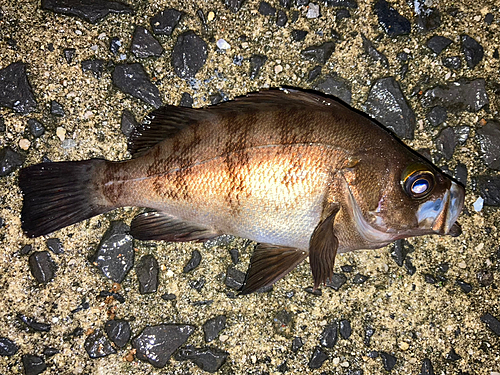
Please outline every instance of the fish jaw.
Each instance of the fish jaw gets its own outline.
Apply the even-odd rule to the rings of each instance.
[[[428,200],[420,205],[416,214],[419,228],[429,230],[430,233],[434,233],[442,235],[450,235],[455,236],[459,235],[461,231],[459,226],[456,222],[462,210],[464,204],[465,192],[464,188],[452,180],[450,187],[441,197],[434,200]]]

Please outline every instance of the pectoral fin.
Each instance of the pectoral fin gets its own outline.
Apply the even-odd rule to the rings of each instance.
[[[337,238],[335,235],[333,226],[335,217],[339,210],[338,205],[332,209],[331,214],[318,224],[311,237],[309,250],[310,266],[312,271],[314,282],[314,289],[316,289],[323,283],[333,276],[334,262],[339,243]]]
[[[287,274],[308,256],[306,251],[288,247],[276,246],[268,244],[258,244],[254,251],[246,277],[245,284],[241,290],[241,294],[248,294],[256,291],[262,288],[273,284]]]

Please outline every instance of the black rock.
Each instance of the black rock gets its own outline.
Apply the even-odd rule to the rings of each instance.
[[[43,372],[47,369],[47,366],[43,358],[35,355],[31,355],[27,354],[22,356],[22,360],[24,369],[24,374],[27,375],[37,375]]]
[[[234,13],[238,12],[241,8],[245,0],[224,0],[224,3],[227,8],[232,12]]]
[[[50,108],[51,114],[60,117],[64,117],[65,113],[64,108],[61,104],[54,100],[52,100],[50,104]]]
[[[124,303],[125,302],[125,298],[120,294],[115,292],[104,291],[100,291],[98,297],[102,298],[106,298],[111,297],[120,303]],[[88,304],[88,302],[85,302],[87,308],[89,307]],[[81,304],[83,305],[82,307],[84,307],[85,305]],[[76,309],[72,311],[73,313]],[[78,310],[80,307],[77,307]]]
[[[421,98],[421,102],[424,107],[432,107],[436,105],[440,105],[450,110],[460,111],[465,110],[472,112],[476,112],[489,103],[489,101],[485,86],[485,79],[478,79],[471,81],[463,79],[444,86],[437,86],[426,91]]]
[[[320,345],[327,348],[332,348],[334,347],[338,340],[338,324],[336,323],[332,323],[334,324],[327,325],[324,329],[320,336]]]
[[[33,136],[37,138],[41,136],[45,133],[45,129],[43,125],[37,120],[32,118],[31,117],[28,121],[28,125],[31,133]]]
[[[181,78],[194,78],[196,74],[202,67],[204,65],[208,55],[208,47],[206,42],[192,31],[190,30],[178,36],[177,40],[174,46],[172,54],[172,63],[175,73]]]
[[[347,104],[351,104],[352,96],[352,92],[351,83],[347,80],[337,76],[327,76],[322,80],[315,84],[314,89],[329,95],[332,95],[338,98]]]
[[[406,269],[408,274],[410,275],[414,275],[416,272],[416,268],[412,263],[410,258],[409,257],[405,259],[404,265]]]
[[[452,40],[448,38],[441,36],[437,36],[437,35],[432,37],[427,41],[426,46],[430,49],[437,55],[438,55],[445,49],[450,45],[452,44]]]
[[[127,137],[129,137],[137,126],[139,125],[136,120],[134,116],[129,110],[125,109],[124,109],[122,113],[121,120],[121,130],[123,134]]]
[[[490,168],[496,170],[500,170],[500,123],[493,121],[488,121],[487,123],[476,131],[476,136],[480,146],[481,154],[483,160],[486,165]]]
[[[500,176],[478,176],[476,179],[478,188],[481,196],[484,200],[484,204],[488,206],[500,206]]]
[[[391,37],[409,34],[411,30],[411,25],[409,20],[403,16],[398,13],[397,10],[390,6],[388,2],[384,0],[378,0],[374,6],[374,11],[376,16],[378,17],[378,21],[383,30]]]
[[[442,61],[443,65],[444,66],[449,69],[456,70],[457,70],[461,69],[462,65],[462,62],[460,57],[458,56],[450,56],[448,57],[443,57]]]
[[[304,30],[295,29],[291,31],[292,40],[298,42],[299,42],[304,40],[308,33],[308,31]]]
[[[19,348],[13,341],[5,337],[0,337],[0,356],[7,356],[9,357],[14,355],[18,352]]]
[[[189,93],[185,92],[182,95],[179,105],[179,106],[191,108],[193,104],[193,99]]]
[[[491,285],[493,283],[494,279],[493,273],[491,271],[484,269],[482,269],[477,272],[476,276],[478,281],[481,285],[486,287]]]
[[[21,62],[15,62],[0,70],[0,106],[9,108],[22,114],[27,114],[35,110],[37,105],[32,89],[28,81],[26,73],[26,65]]]
[[[315,289],[312,287],[307,287],[303,290],[310,294],[317,296],[321,296],[322,294],[322,293],[321,289]]]
[[[317,346],[314,350],[308,364],[309,368],[314,369],[320,368],[323,364],[328,358],[328,355],[321,347]]]
[[[415,114],[407,102],[397,81],[392,77],[378,79],[371,88],[367,99],[364,105],[366,112],[382,124],[394,132],[397,136],[402,138],[413,139],[416,122]]]
[[[291,348],[293,352],[297,352],[304,344],[302,338],[300,337],[294,337],[293,341],[292,342],[292,346]]]
[[[345,339],[347,339],[351,336],[352,330],[350,321],[346,319],[344,319],[339,322],[339,328],[340,336]]]
[[[177,298],[175,294],[170,293],[166,293],[162,295],[161,294],[161,298],[164,300],[169,301],[175,300]]]
[[[397,361],[396,357],[388,353],[381,351],[379,354],[382,359],[383,365],[385,370],[387,371],[391,371],[394,367]]]
[[[43,355],[47,358],[49,358],[55,355],[56,354],[60,353],[60,350],[55,348],[49,347],[48,347],[43,350]]]
[[[330,41],[323,43],[319,45],[314,45],[307,48],[301,51],[301,54],[304,58],[313,60],[320,64],[325,64],[333,53],[335,49],[335,43]]]
[[[228,252],[230,252],[231,259],[234,265],[238,264],[239,262],[239,253],[238,249],[232,249]]]
[[[359,273],[357,273],[354,277],[352,281],[353,284],[357,284],[358,285],[362,284],[368,280],[368,276],[363,275]]]
[[[362,369],[352,369],[346,374],[349,375],[363,375],[364,373]]]
[[[254,54],[250,58],[250,68],[249,75],[251,80],[255,79],[259,74],[261,68],[267,60],[267,56]]]
[[[183,13],[174,9],[166,9],[153,16],[150,20],[151,27],[154,34],[159,35],[171,35],[173,31],[179,22]]]
[[[362,34],[361,33],[363,48],[368,55],[376,62],[380,62],[384,67],[388,67],[389,63],[387,58],[384,54],[379,52],[373,45],[373,43],[369,40]]]
[[[68,64],[71,64],[75,55],[76,51],[76,49],[74,48],[66,48],[63,50],[63,54],[65,59]]]
[[[374,335],[375,331],[375,329],[369,326],[365,328],[365,330],[364,341],[363,341],[366,346],[370,346],[371,337]]]
[[[484,50],[482,46],[474,39],[467,35],[461,35],[461,47],[466,61],[469,68],[473,69],[484,57]]]
[[[276,25],[280,27],[284,27],[286,24],[288,20],[288,18],[284,10],[278,10],[277,15],[276,21]]]
[[[137,63],[132,64],[121,64],[116,66],[112,75],[113,82],[120,90],[137,98],[140,99],[158,109],[162,104],[161,95],[157,87],[150,82],[149,77],[141,64]]]
[[[457,285],[461,288],[463,292],[468,293],[472,291],[472,285],[460,279],[457,279],[456,281],[456,285]]]
[[[61,242],[60,239],[56,238],[48,238],[46,242],[47,248],[55,254],[63,254],[64,252],[64,250]]]
[[[223,97],[221,93],[218,92],[210,95],[209,96],[209,100],[211,105],[215,105],[223,101],[224,98]]]
[[[333,276],[324,284],[328,287],[330,287],[337,291],[347,282],[347,278],[344,274],[338,273],[333,273]]]
[[[46,323],[42,323],[38,322],[33,318],[28,317],[22,314],[17,314],[17,318],[21,321],[28,327],[34,331],[43,332],[49,332],[51,328],[51,325]]]
[[[443,107],[438,105],[431,108],[432,109],[428,112],[426,117],[429,122],[432,126],[438,126],[445,122],[447,119],[447,112],[446,108]]]
[[[170,324],[162,324],[154,326],[146,326],[141,333],[132,340],[132,345],[136,352],[136,357],[141,360],[148,362],[156,368],[161,368],[165,366],[170,357],[178,348],[184,344],[189,337],[194,332],[195,327],[190,325]]]
[[[191,281],[189,284],[189,286],[199,292],[201,292],[201,290],[205,284],[206,283],[206,279],[202,276],[202,277],[196,280]]]
[[[492,315],[490,313],[486,313],[480,317],[481,321],[486,324],[488,328],[498,336],[500,336],[500,321]]]
[[[342,265],[341,268],[342,272],[348,273],[353,272],[354,268],[354,266],[350,265]]]
[[[436,284],[438,280],[437,281],[436,277],[430,274],[427,273],[423,275],[424,277],[425,282],[431,284]]]
[[[218,336],[221,330],[225,329],[226,325],[226,315],[220,315],[206,321],[203,326],[204,336],[207,343],[215,340]]]
[[[119,54],[119,50],[122,45],[122,43],[119,37],[112,37],[110,41],[109,50],[115,55]]]
[[[286,373],[289,369],[287,365],[287,362],[285,361],[283,362],[279,365],[277,366],[276,370],[281,373]]]
[[[0,177],[6,176],[15,170],[23,164],[25,159],[25,156],[12,150],[9,146],[0,149]]]
[[[104,61],[100,59],[90,59],[81,62],[81,66],[82,70],[84,73],[88,71],[92,72],[95,78],[99,79],[102,75],[104,67]]]
[[[420,375],[434,375],[434,372],[432,364],[430,360],[431,359],[425,358],[422,363],[421,371]]]
[[[391,256],[399,267],[402,267],[406,258],[406,257],[409,253],[414,251],[414,249],[412,245],[406,240],[402,239],[403,240],[398,240],[395,242],[391,252]]]
[[[39,252],[35,252],[29,256],[29,266],[32,274],[35,279],[40,283],[45,284],[49,282],[54,278],[57,267],[53,260],[51,259],[50,254],[46,251]]]
[[[184,360],[190,360],[194,363],[204,371],[211,373],[216,373],[225,362],[229,354],[229,353],[213,347],[198,348],[188,345],[187,347],[181,348],[175,356],[175,359],[179,361]]]
[[[91,359],[99,358],[107,356],[111,354],[115,354],[116,352],[110,341],[106,338],[101,330],[97,329],[85,339],[84,347],[88,354]]]
[[[463,186],[467,186],[468,174],[467,168],[465,164],[461,163],[457,163],[454,176],[458,182],[462,184]]]
[[[121,348],[125,347],[131,336],[131,331],[130,326],[128,321],[122,320],[110,320],[105,323],[105,331],[108,337],[117,347]]]
[[[494,15],[491,13],[487,13],[484,18],[485,23],[489,25],[491,25],[494,19]]]
[[[89,302],[84,299],[86,298],[83,298],[82,301],[75,309],[71,310],[71,313],[74,314],[80,311],[85,310],[90,308],[90,306]]]
[[[335,16],[337,21],[341,21],[343,19],[350,18],[351,16],[350,11],[347,9],[343,8],[336,10],[336,16]]]
[[[132,236],[128,234],[129,226],[122,222],[118,221],[113,221],[108,229],[104,234],[99,245],[94,257],[93,261],[105,276],[115,282],[120,283],[124,280],[129,271],[133,267],[135,252],[133,248],[133,240]]]
[[[225,285],[232,289],[239,290],[243,285],[245,281],[245,273],[231,266],[230,265],[227,269],[226,274]]]
[[[452,347],[450,351],[446,356],[446,359],[450,361],[456,361],[461,359],[462,357],[456,353],[455,349]]]
[[[354,0],[326,0],[325,2],[327,6],[340,7],[350,8],[355,9],[358,7],[357,2]]]
[[[147,29],[141,26],[136,26],[133,36],[131,45],[130,49],[133,54],[138,58],[145,58],[153,56],[158,57],[162,54],[164,50],[161,45]]]
[[[139,261],[136,267],[136,274],[138,279],[139,285],[139,290],[140,294],[147,294],[154,293],[157,291],[159,280],[159,267],[158,263],[156,259],[153,255],[149,254],[142,257]]]
[[[259,5],[259,10],[258,8],[259,13],[265,16],[274,16],[276,13],[276,8],[273,7],[268,3],[264,1],[261,1]]]
[[[192,250],[191,258],[185,266],[184,267],[182,272],[187,273],[193,270],[198,267],[202,259],[201,254],[198,250],[194,250],[193,252]]]
[[[445,127],[447,128],[442,129],[435,141],[437,150],[442,153],[446,160],[451,160],[456,146],[457,142],[455,134],[454,129],[450,127]]]
[[[287,9],[290,9],[292,1],[290,0],[279,0],[279,4],[283,7]]]
[[[89,0],[85,1],[75,0],[42,0],[42,9],[51,11],[67,15],[78,17],[92,23],[96,23],[111,13],[122,14],[133,14],[133,9],[127,5],[119,2],[106,0]]]
[[[437,28],[441,25],[441,16],[439,10],[436,8],[430,8],[424,7],[417,16],[415,24],[416,24],[416,30],[419,32],[427,32],[433,30]]]
[[[28,245],[23,246],[19,252],[19,255],[26,255],[32,252],[33,246],[30,244],[26,244]]]
[[[374,350],[370,351],[367,354],[368,357],[374,359],[379,357],[379,352]]]
[[[0,116],[0,132],[3,132],[1,133],[5,132],[6,128],[5,123],[3,117]]]

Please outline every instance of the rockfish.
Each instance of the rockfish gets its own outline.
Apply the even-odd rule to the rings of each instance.
[[[202,241],[224,234],[246,238],[257,242],[242,293],[250,293],[276,282],[309,256],[315,288],[332,277],[336,253],[382,247],[398,239],[429,234],[458,235],[462,231],[456,222],[464,203],[464,189],[373,121],[334,99],[299,91],[268,90],[206,108],[197,109],[169,106],[153,111],[135,131],[129,142],[130,160],[116,162],[97,159],[36,164],[20,171],[19,184],[24,196],[22,226],[27,236],[37,237],[122,206],[145,207],[147,211],[132,219],[130,232],[137,240]]]

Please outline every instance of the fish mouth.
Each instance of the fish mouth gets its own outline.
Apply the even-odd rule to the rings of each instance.
[[[418,223],[421,228],[426,228],[430,229],[432,233],[443,235],[450,235],[454,237],[461,234],[461,227],[456,221],[462,210],[464,204],[465,192],[464,188],[460,185],[452,181],[450,187],[443,196],[433,201],[428,201],[420,205],[417,214]]]

